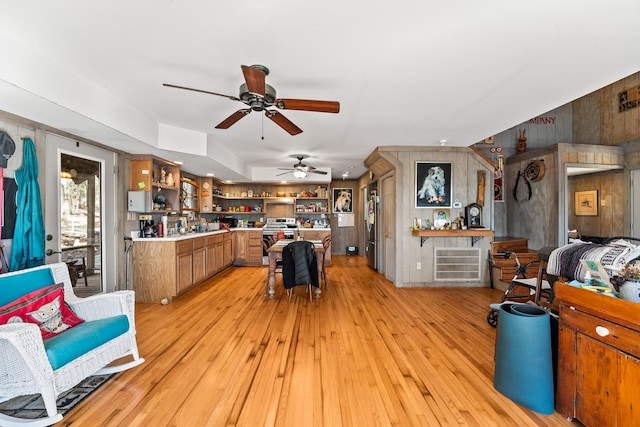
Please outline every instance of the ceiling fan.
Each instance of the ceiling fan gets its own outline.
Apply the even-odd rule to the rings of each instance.
[[[252,111],[264,111],[267,117],[291,135],[297,135],[303,131],[283,115],[276,110],[267,108],[274,107],[284,110],[297,110],[334,113],[338,113],[341,105],[336,101],[328,101],[280,98],[276,98],[276,90],[271,86],[265,83],[265,78],[269,73],[269,69],[261,65],[253,65],[249,66],[241,65],[245,81],[239,87],[239,97],[222,94],[199,89],[163,83],[164,86],[204,93],[223,97],[246,104],[250,108],[244,108],[235,112],[216,126],[217,129],[227,129]]]
[[[298,163],[294,164],[292,168],[278,168],[279,170],[283,170],[288,171],[277,175],[278,176],[284,175],[288,173],[292,173],[297,178],[301,179],[306,177],[308,173],[311,173],[325,175],[328,173],[326,171],[316,170],[316,168],[302,163],[302,160],[310,156],[301,154],[290,156],[298,159]]]

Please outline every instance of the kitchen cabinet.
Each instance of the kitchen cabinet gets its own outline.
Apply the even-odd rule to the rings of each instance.
[[[256,229],[254,230],[237,230],[233,232],[235,257],[233,262],[235,266],[262,265],[263,248],[262,239],[262,229]]]
[[[193,241],[190,239],[182,241],[176,243],[177,249],[176,266],[177,264],[177,292],[180,293],[184,291],[188,288],[193,285],[194,281],[193,268]]]
[[[222,235],[214,235],[205,237],[205,242],[206,276],[209,277],[213,275],[222,269],[222,251],[223,239]],[[219,242],[220,248],[220,261],[218,266],[217,252],[216,249]]]
[[[207,277],[206,268],[206,248],[205,250],[206,238],[204,237],[200,237],[193,239],[193,284],[199,283]]]
[[[640,419],[637,404],[640,399],[640,390],[637,386],[640,382],[640,320],[638,304],[558,283],[554,287],[559,305],[559,316],[558,383],[556,409],[562,415],[576,419],[586,426],[623,426],[638,425]]]
[[[150,213],[159,213],[174,212],[180,210],[180,169],[178,165],[168,161],[152,156],[144,156],[130,160],[130,175],[129,190],[136,191],[143,191],[147,200],[145,205],[151,207]]]
[[[215,252],[216,272],[220,271],[225,268],[224,249],[224,235],[216,235],[215,244]]]
[[[331,236],[331,229],[322,229],[304,228],[304,227],[299,229],[299,236],[304,240],[317,240],[321,241],[327,236]],[[325,261],[325,265],[331,265],[331,243],[325,253],[324,259]]]
[[[233,262],[233,246],[231,233],[227,233],[223,235],[223,267],[231,266]]]

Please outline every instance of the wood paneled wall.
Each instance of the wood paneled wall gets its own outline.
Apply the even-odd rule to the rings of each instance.
[[[493,176],[493,168],[485,161],[467,148],[415,147],[392,146],[377,148],[397,160],[396,177],[396,204],[396,249],[400,252],[396,269],[396,286],[482,286],[488,284],[488,271],[484,271],[480,281],[456,282],[434,281],[434,247],[471,247],[470,238],[429,238],[420,247],[420,238],[412,236],[410,228],[413,218],[433,219],[434,208],[415,208],[416,190],[415,177],[417,161],[439,162],[450,162],[452,166],[452,201],[458,200],[463,208],[450,208],[452,216],[464,211],[464,206],[476,200],[477,178],[477,170],[486,171],[487,180]],[[485,185],[485,205],[483,211],[483,224],[488,228],[492,228],[494,214],[493,185]],[[483,238],[474,246],[481,248],[482,262],[486,264],[486,255],[490,247],[491,238]],[[420,262],[420,269],[416,268]]]
[[[625,234],[623,209],[618,208],[625,205],[623,198],[624,174],[622,170],[570,177],[568,181],[568,221],[569,229],[576,229],[580,235],[606,237]],[[575,203],[571,203],[576,191],[598,190],[598,216],[575,216]]]
[[[346,246],[358,246],[361,223],[363,218],[362,207],[362,196],[360,192],[359,185],[357,180],[341,180],[339,181],[332,181],[330,191],[330,199],[332,196],[332,188],[343,188],[352,189],[353,193],[353,197],[352,202],[354,218],[354,226],[342,227],[338,227],[338,217],[331,212],[330,223],[332,233],[332,253],[339,254],[346,254]],[[359,247],[359,255],[364,255],[364,247]]]

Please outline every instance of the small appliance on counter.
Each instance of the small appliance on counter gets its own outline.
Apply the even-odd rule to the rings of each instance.
[[[155,225],[153,220],[151,219],[151,215],[139,215],[139,224],[140,228],[139,237],[142,238],[148,238],[157,237],[157,229]]]
[[[238,220],[237,218],[229,217],[223,217],[225,218],[220,218],[220,222],[225,224],[230,228],[237,228],[238,226]]]

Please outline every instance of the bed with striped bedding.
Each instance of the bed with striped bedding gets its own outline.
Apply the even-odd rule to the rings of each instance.
[[[615,237],[607,239],[603,244],[597,244],[586,242],[575,242],[555,249],[550,253],[547,268],[547,274],[573,280],[584,281],[584,277],[586,272],[580,260],[590,260],[600,262],[610,275],[612,276],[627,263],[640,258],[640,239],[629,237]]]

